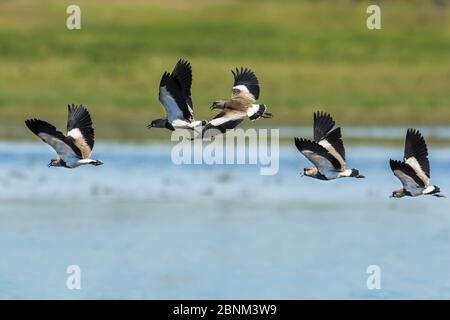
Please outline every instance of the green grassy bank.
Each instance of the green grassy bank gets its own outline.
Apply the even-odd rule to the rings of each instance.
[[[161,132],[149,133],[145,127],[147,120],[162,116],[164,112],[156,97],[161,73],[171,70],[180,57],[191,60],[194,72],[193,97],[197,118],[211,118],[214,114],[208,109],[212,101],[229,96],[232,80],[231,69],[241,65],[251,67],[260,79],[262,90],[261,101],[268,104],[275,116],[270,125],[308,125],[315,109],[331,111],[342,125],[450,125],[450,9],[433,1],[382,1],[382,30],[372,32],[366,28],[366,1],[227,1],[223,0],[163,1],[76,1],[82,11],[82,30],[68,31],[65,26],[66,7],[74,1],[2,0],[0,4],[0,139],[20,139],[32,137],[23,124],[24,118],[37,117],[52,121],[63,129],[67,103],[87,104],[93,115],[98,137],[102,139],[126,139],[137,140],[164,136]]]

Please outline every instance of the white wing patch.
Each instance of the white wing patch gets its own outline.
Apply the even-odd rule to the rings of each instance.
[[[190,122],[180,119],[176,119],[170,124],[176,129],[183,129],[190,128]]]
[[[220,117],[220,118],[213,119],[209,122],[211,125],[216,127],[221,125],[229,120],[230,119],[228,119],[224,117]]]
[[[429,179],[423,170],[419,163],[415,157],[411,157],[407,159],[405,159],[405,163],[412,167],[414,171],[417,175],[424,183],[426,187],[429,185]]]
[[[64,161],[75,158],[79,158],[72,148],[68,145],[59,139],[56,138],[46,133],[41,132],[38,135],[42,140],[48,144],[56,151],[60,158],[64,160]]]
[[[197,127],[202,126],[203,122],[199,120],[195,121],[194,121],[188,124],[189,128],[193,128]]]
[[[258,104],[252,104],[252,107],[248,108],[247,113],[248,117],[251,117],[252,116],[259,111],[260,107],[260,105]]]
[[[209,122],[211,125],[216,127],[221,125],[229,121],[231,121],[241,119],[245,116],[243,115],[242,115],[234,113],[228,113],[223,116],[222,117],[213,119]]]
[[[84,139],[84,138],[81,132],[78,128],[73,128],[75,129],[70,130],[67,135],[73,137],[75,139]]]
[[[233,94],[232,92],[232,98],[234,97],[241,96],[248,97],[246,98],[251,99],[255,101],[256,101],[256,98],[250,92],[248,88],[244,85],[238,85],[236,86],[235,86],[231,89],[236,89],[240,90],[240,93],[238,94]]]
[[[92,151],[90,147],[86,141],[82,133],[78,128],[74,128],[68,132],[68,136],[72,137],[74,139],[74,143],[80,150],[84,159],[89,158],[89,155],[90,157]]]
[[[341,165],[341,168],[343,172],[345,169],[345,161],[342,157],[330,143],[325,139],[324,139],[317,143],[326,149],[334,158],[336,158]]]
[[[177,119],[184,119],[183,113],[176,103],[175,99],[172,97],[168,91],[165,86],[164,87],[160,87],[160,90],[159,99],[163,105],[165,109],[167,114],[167,118],[170,123]]]
[[[186,104],[188,108],[189,112],[191,115],[192,116],[194,112],[193,113],[193,109],[192,106],[187,103]]]

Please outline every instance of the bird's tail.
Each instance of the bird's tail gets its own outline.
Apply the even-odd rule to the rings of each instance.
[[[360,174],[359,170],[354,168],[352,169],[348,169],[341,173],[340,176],[343,177],[348,177],[361,178],[365,178],[365,176]]]
[[[351,168],[351,177],[360,178],[365,178],[365,176],[359,173],[361,172],[357,169],[353,168],[352,170]]]
[[[271,118],[273,117],[272,113],[266,112],[267,107],[263,104],[254,104],[248,111],[247,113],[250,120],[254,121],[260,118]]]
[[[423,193],[423,194],[428,195],[432,195],[436,197],[445,197],[444,195],[440,194],[441,190],[440,187],[436,186],[430,186],[424,190]]]

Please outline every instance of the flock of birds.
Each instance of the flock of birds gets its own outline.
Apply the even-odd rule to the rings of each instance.
[[[180,59],[171,73],[165,72],[162,76],[159,88],[159,99],[166,112],[166,118],[153,120],[147,127],[164,128],[171,130],[188,129],[198,133],[197,137],[204,138],[221,134],[236,127],[247,117],[252,121],[262,118],[271,118],[272,114],[266,111],[266,105],[257,103],[260,92],[259,81],[250,69],[241,67],[232,72],[234,79],[231,98],[227,100],[218,100],[212,104],[211,109],[220,109],[220,113],[210,121],[195,120],[193,114],[193,105],[191,97],[192,71],[190,63]],[[91,117],[87,109],[81,105],[68,105],[67,136],[57,130],[55,126],[39,119],[30,119],[25,121],[28,128],[36,135],[56,151],[57,157],[53,158],[48,166],[74,168],[84,165],[103,165],[102,161],[90,158],[94,145],[94,131]],[[346,156],[340,127],[335,128],[335,122],[329,113],[317,112],[314,114],[313,139],[295,138],[295,146],[314,166],[303,169],[303,175],[321,180],[332,180],[345,177],[364,178],[358,169],[346,169]],[[402,161],[390,160],[390,166],[394,175],[402,182],[402,188],[394,191],[391,196],[397,198],[408,196],[432,195],[438,197],[443,197],[438,186],[430,185],[430,167],[426,142],[418,130],[408,128],[405,144],[404,157]]]

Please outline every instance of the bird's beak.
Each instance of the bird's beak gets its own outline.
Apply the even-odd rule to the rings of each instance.
[[[52,167],[52,163],[51,161],[48,165],[48,168]]]
[[[210,110],[212,110],[216,109],[216,105],[214,104],[213,103],[210,107]]]

